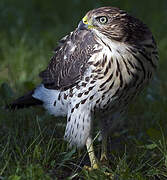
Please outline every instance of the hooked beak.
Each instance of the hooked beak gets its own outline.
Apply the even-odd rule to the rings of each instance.
[[[81,20],[78,26],[78,29],[83,30],[88,30],[88,24],[86,24]]]

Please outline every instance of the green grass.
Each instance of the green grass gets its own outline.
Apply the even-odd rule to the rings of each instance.
[[[167,83],[166,78],[167,60],[167,35],[166,31],[167,27],[167,4],[166,0],[153,1],[149,0],[133,1],[116,1],[108,2],[108,0],[62,1],[58,3],[54,1],[35,0],[25,1],[0,0],[0,15],[1,19],[0,26],[0,120],[0,179],[19,180],[81,179],[106,179],[110,178],[103,172],[110,172],[119,180],[163,180],[167,179],[167,107]],[[15,112],[10,112],[3,109],[4,105],[36,86],[40,81],[37,74],[46,67],[52,54],[52,50],[56,47],[57,41],[67,33],[73,30],[85,13],[90,9],[105,5],[110,5],[117,6],[130,12],[144,21],[151,29],[156,39],[160,54],[159,69],[153,82],[131,105],[125,118],[125,125],[120,129],[116,129],[111,135],[108,145],[108,149],[110,160],[109,165],[101,167],[99,170],[89,172],[83,169],[84,164],[89,165],[89,159],[85,148],[79,152],[75,148],[69,149],[67,144],[63,139],[66,121],[64,118],[57,118],[50,115],[39,107],[26,109]],[[100,156],[100,143],[95,138],[95,144],[96,154]]]

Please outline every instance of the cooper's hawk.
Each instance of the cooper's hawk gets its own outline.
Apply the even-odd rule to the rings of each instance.
[[[93,149],[91,133],[93,117],[95,115],[101,117],[99,125],[102,135],[102,158],[106,158],[106,143],[108,133],[112,127],[112,123],[117,121],[117,117],[125,111],[127,106],[132,100],[148,83],[152,77],[156,69],[157,65],[158,55],[156,45],[151,32],[146,25],[136,18],[130,15],[126,12],[114,7],[103,7],[89,11],[79,24],[75,30],[61,40],[46,70],[43,71],[39,74],[42,79],[42,83],[31,92],[15,101],[9,106],[14,109],[19,108],[42,104],[50,113],[56,116],[67,116],[67,124],[64,137],[70,144],[79,147],[87,146],[92,168],[97,168],[97,162]]]

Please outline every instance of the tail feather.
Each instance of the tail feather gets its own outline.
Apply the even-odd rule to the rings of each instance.
[[[15,110],[18,109],[30,107],[30,106],[41,105],[43,104],[43,102],[33,97],[32,96],[34,92],[35,91],[32,91],[28,93],[21,97],[20,97],[14,101],[10,104],[5,107],[5,109]]]

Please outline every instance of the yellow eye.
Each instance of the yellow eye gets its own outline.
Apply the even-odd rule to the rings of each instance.
[[[100,23],[103,24],[107,23],[108,19],[106,16],[102,16],[97,18]]]

